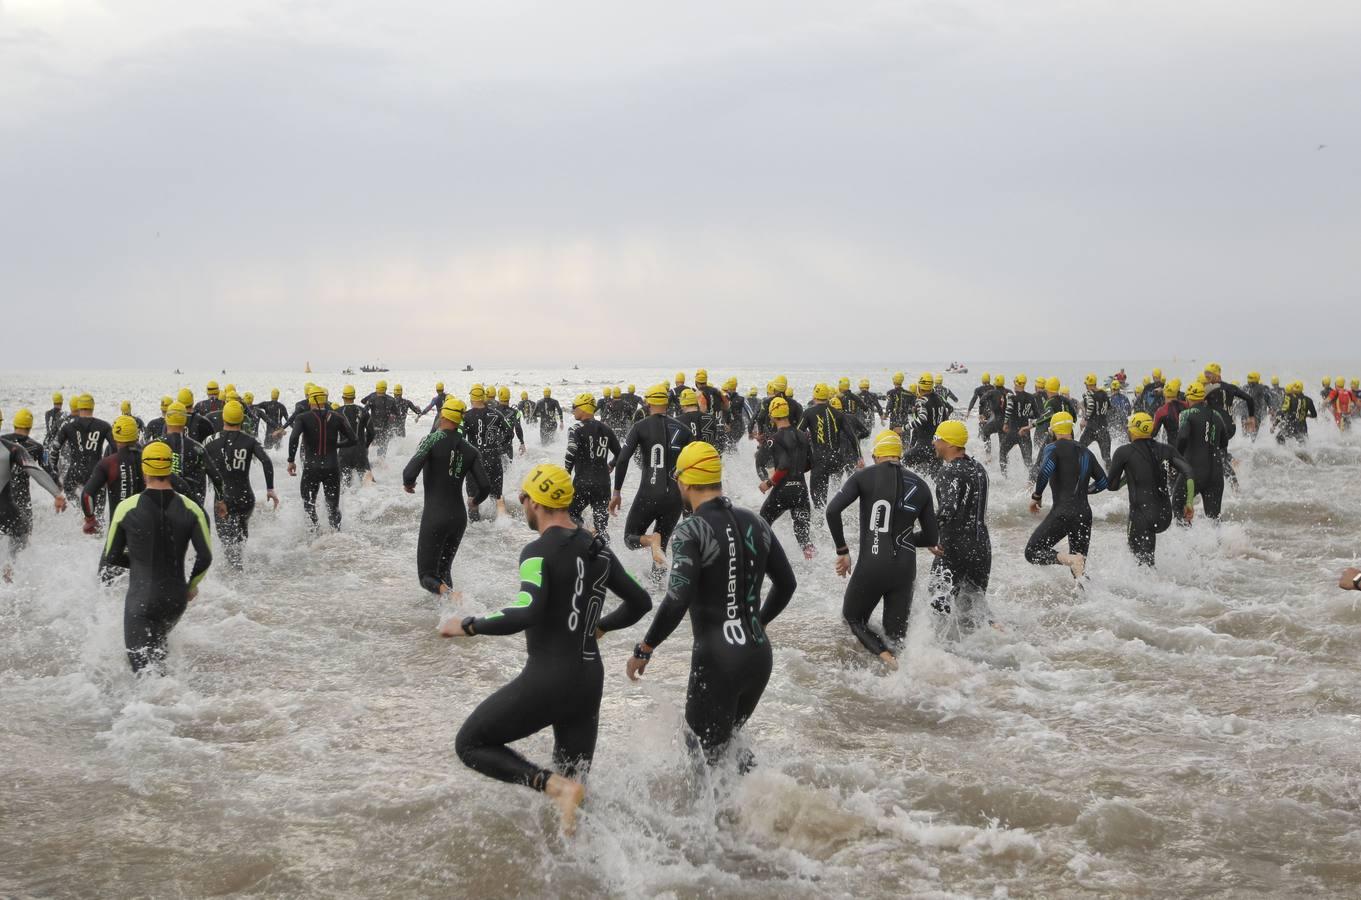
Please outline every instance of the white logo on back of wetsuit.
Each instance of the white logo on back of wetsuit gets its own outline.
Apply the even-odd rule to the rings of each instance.
[[[656,444],[650,452],[650,483],[654,485],[658,483],[658,478],[659,472],[665,467],[665,447],[660,444]]]
[[[728,542],[728,567],[726,619],[723,626],[723,632],[726,642],[735,645],[746,645],[746,636],[741,620],[737,593],[738,589],[737,567],[738,563],[737,546],[737,537],[730,523],[725,529]]]
[[[874,502],[871,508],[869,529],[873,536],[871,547],[871,553],[876,556],[879,551],[879,533],[885,533],[889,530],[891,503],[887,500],[880,499]]]

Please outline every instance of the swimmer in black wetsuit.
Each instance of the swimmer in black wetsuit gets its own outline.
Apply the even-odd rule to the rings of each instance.
[[[1019,447],[1023,463],[1027,470],[1031,467],[1032,453],[1029,437],[1032,422],[1039,414],[1039,409],[1035,396],[1026,391],[1027,376],[1023,373],[1015,376],[1013,391],[1006,396],[1003,412],[1002,430],[999,439],[999,467],[1004,479],[1007,475],[1009,454],[1013,447]]]
[[[522,484],[520,499],[528,526],[540,534],[520,554],[520,592],[504,610],[485,616],[448,621],[440,631],[445,636],[507,635],[525,631],[528,661],[520,674],[481,703],[469,716],[457,734],[455,749],[460,759],[476,772],[508,783],[525,785],[548,794],[560,811],[564,832],[574,832],[577,810],[586,795],[583,780],[592,762],[596,745],[604,675],[597,641],[606,633],[634,625],[652,608],[648,593],[633,580],[602,539],[574,525],[567,512],[574,493],[570,477],[561,467],[545,463],[534,468]],[[550,727],[554,734],[553,771],[535,765],[507,745]],[[603,617],[606,590],[622,598],[623,604]]]
[[[32,508],[29,484],[32,480],[53,495],[55,510],[59,513],[66,509],[66,500],[51,472],[44,465],[46,450],[30,437],[34,415],[27,409],[19,409],[14,418],[14,432],[0,439],[0,535],[9,535],[9,559],[5,560],[3,576],[7,582],[11,576],[11,560],[27,546],[32,529]]]
[[[167,636],[197,592],[197,588],[212,561],[206,516],[198,505],[171,488],[172,450],[165,442],[153,442],[142,449],[141,460],[145,489],[120,503],[111,519],[104,554],[107,564],[131,570],[125,602],[124,633],[127,656],[134,673],[149,668],[163,672]],[[197,556],[186,583],[184,568],[186,554],[191,543]]]
[[[338,458],[343,488],[349,489],[353,479],[363,483],[373,483],[374,479],[367,449],[375,437],[376,430],[369,408],[355,403],[356,393],[354,385],[345,385],[342,392],[343,404],[339,411],[348,423],[357,440],[339,449]]]
[[[938,544],[930,548],[935,557],[932,567],[932,583],[938,589],[931,606],[939,613],[952,616],[952,624],[962,633],[968,633],[988,620],[986,593],[990,581],[991,545],[986,520],[989,485],[987,472],[982,465],[966,453],[968,433],[963,421],[950,420],[938,426],[932,445],[942,464],[936,475],[936,519],[939,536]]]
[[[440,414],[437,429],[425,438],[403,471],[403,486],[406,493],[414,493],[417,475],[423,478],[424,500],[417,549],[417,567],[420,584],[428,591],[441,595],[452,593],[451,568],[469,520],[462,495],[465,479],[470,476],[468,509],[474,509],[487,498],[491,487],[479,451],[465,440],[459,429],[464,419],[466,405],[458,398],[448,398]]]
[[[1025,548],[1025,557],[1031,564],[1044,565],[1062,564],[1069,567],[1075,579],[1082,576],[1090,543],[1092,514],[1087,495],[1106,490],[1107,482],[1104,472],[1094,454],[1072,440],[1074,420],[1065,410],[1051,416],[1048,425],[1055,440],[1045,446],[1039,461],[1036,486],[1031,498],[1030,510],[1037,515],[1041,507],[1043,490],[1047,484],[1051,487],[1053,506],[1049,513],[1032,534]],[[1068,553],[1055,553],[1054,546],[1066,537],[1068,542]]]
[[[223,488],[220,474],[213,460],[207,456],[202,446],[187,433],[189,415],[184,404],[178,400],[168,406],[166,416],[166,433],[162,439],[171,449],[173,454],[172,473],[180,479],[177,489],[205,509],[207,485],[210,479],[218,497],[222,496]]]
[[[99,461],[113,444],[112,428],[109,423],[93,416],[94,400],[88,393],[74,397],[74,413],[61,427],[53,449],[54,459],[59,457],[63,449],[69,447],[69,456],[62,486],[68,501],[78,501],[81,491]],[[97,502],[98,512],[103,510],[102,496]]]
[[[631,428],[618,455],[614,475],[614,490],[609,503],[610,514],[617,514],[622,504],[622,489],[630,463],[638,454],[641,477],[638,489],[626,518],[624,538],[625,546],[632,549],[648,546],[653,558],[652,578],[659,585],[666,570],[665,550],[681,513],[680,493],[671,477],[679,453],[693,438],[688,428],[665,414],[669,404],[666,385],[658,384],[647,390],[645,398],[650,414]],[[653,534],[644,533],[650,526],[656,526]]]
[[[308,397],[310,407],[308,411],[295,417],[288,447],[288,475],[297,477],[296,455],[301,441],[303,452],[304,468],[300,488],[304,509],[311,520],[314,529],[318,527],[316,500],[318,490],[323,491],[332,528],[338,530],[341,524],[339,449],[358,440],[347,419],[328,405],[326,389],[313,384]]]
[[[489,496],[496,501],[496,512],[498,517],[505,516],[507,512],[504,496],[504,477],[503,450],[509,439],[509,425],[500,411],[488,407],[488,390],[482,385],[473,385],[469,393],[471,407],[463,414],[461,431],[472,446],[477,449],[482,469],[485,473],[489,483]],[[469,506],[469,518],[473,521],[480,521],[481,517],[478,505]],[[468,484],[468,489],[470,496],[474,485]]]
[[[773,472],[759,484],[759,491],[768,495],[760,510],[760,516],[770,526],[786,511],[790,511],[795,535],[806,559],[811,559],[815,554],[810,532],[811,514],[809,494],[805,476],[809,467],[811,452],[811,442],[807,432],[792,427],[790,422],[791,408],[786,398],[777,396],[767,405],[767,413],[773,424],[773,432],[767,442]]]
[[[1082,431],[1078,441],[1081,446],[1086,447],[1095,442],[1100,449],[1103,465],[1109,468],[1111,459],[1111,442],[1109,418],[1110,412],[1110,399],[1106,391],[1099,387],[1097,376],[1093,373],[1088,373],[1083,381],[1086,388],[1082,403]]]
[[[595,533],[608,541],[608,530],[610,490],[610,473],[619,464],[620,444],[613,430],[603,422],[594,418],[595,409],[594,400],[590,394],[583,393],[574,400],[572,411],[575,422],[568,432],[564,469],[573,476],[574,498],[568,512],[574,522],[581,524],[587,507],[591,508]]]
[[[421,414],[420,408],[403,396],[403,388],[401,384],[396,384],[393,388],[393,392],[396,408],[393,422],[394,434],[399,437],[406,437],[406,421],[408,413],[415,413],[418,420]]]
[[[272,462],[260,443],[242,428],[247,413],[238,401],[229,401],[223,409],[223,429],[208,439],[203,449],[219,472],[223,490],[216,495],[218,533],[227,562],[235,570],[242,569],[242,549],[249,536],[249,522],[257,500],[250,479],[251,462],[256,459],[261,463],[268,499],[277,511],[279,499],[274,487],[274,471]]]
[[[722,459],[715,447],[698,441],[686,447],[676,464],[677,479],[685,507],[693,513],[677,528],[673,541],[673,564],[667,593],[643,641],[638,644],[625,670],[631,679],[638,680],[658,646],[671,635],[689,610],[693,633],[691,665],[685,715],[688,728],[710,764],[718,762],[758,704],[772,671],[772,654],[765,629],[786,607],[798,583],[778,539],[758,515],[732,505],[722,492]],[[736,759],[739,771],[749,771],[754,763],[751,752],[743,750]],[[773,586],[762,604],[761,586],[768,575]]]
[[[1184,502],[1181,515],[1186,522],[1191,522],[1196,485],[1191,465],[1170,445],[1152,439],[1154,427],[1152,417],[1145,413],[1139,412],[1132,415],[1128,423],[1129,443],[1116,449],[1107,477],[1110,491],[1117,491],[1127,484],[1130,507],[1128,530],[1128,545],[1139,564],[1150,566],[1155,564],[1156,536],[1169,528],[1173,518],[1166,466],[1171,466],[1183,480]]]
[[[1189,464],[1194,482],[1194,490],[1188,491],[1183,475],[1177,479],[1173,498],[1177,509],[1193,505],[1196,494],[1200,497],[1205,515],[1212,520],[1218,520],[1221,511],[1226,470],[1226,457],[1228,442],[1228,413],[1211,407],[1206,401],[1207,393],[1204,385],[1194,382],[1186,388],[1187,408],[1181,412],[1176,431],[1175,445],[1180,456]]]
[[[431,400],[417,415],[417,422],[425,413],[433,411],[435,415],[430,429],[431,433],[439,428],[440,415],[448,395],[445,392],[444,382],[435,383],[435,394]]]
[[[561,404],[552,397],[551,388],[545,387],[543,391],[543,397],[535,406],[534,417],[538,422],[540,430],[541,443],[547,445],[563,424],[563,414]]]
[[[809,483],[811,506],[819,510],[826,506],[830,479],[845,468],[846,458],[856,450],[854,433],[849,433],[843,414],[835,410],[830,404],[832,393],[828,385],[820,383],[815,386],[812,404],[806,408],[797,427],[808,435],[811,453]]]
[[[932,449],[932,441],[936,429],[941,423],[950,419],[951,407],[934,389],[934,376],[930,373],[922,373],[917,384],[918,399],[907,427],[908,444],[903,462],[919,473],[934,476],[940,462]]]
[[[852,574],[843,598],[842,616],[857,639],[872,653],[876,654],[891,668],[897,669],[897,655],[906,636],[916,571],[916,548],[937,545],[938,537],[931,492],[924,481],[902,465],[902,441],[895,431],[887,430],[877,435],[872,451],[874,464],[853,474],[829,503],[825,516],[837,553],[835,572],[842,577]],[[860,530],[859,561],[852,572],[852,558],[844,535],[842,513],[858,498]],[[872,630],[868,620],[882,599],[883,638]]]

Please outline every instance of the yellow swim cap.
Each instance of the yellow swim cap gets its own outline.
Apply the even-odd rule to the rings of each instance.
[[[470,390],[469,395],[471,402],[484,402],[486,399],[486,393],[484,387],[479,384],[474,384]]]
[[[172,398],[168,396],[162,396],[160,400],[160,410],[163,414],[172,401]]]
[[[1163,393],[1165,399],[1173,399],[1177,397],[1179,393],[1179,385],[1174,381],[1166,383],[1164,386]]]
[[[984,370],[981,377],[981,383],[985,385],[990,383],[992,377],[990,373]]]
[[[271,389],[271,399],[276,400],[280,397],[280,392],[277,387]]]
[[[928,372],[924,372],[919,376],[918,383],[918,389],[924,392],[929,392],[935,388],[934,376]]]
[[[574,409],[583,408],[592,414],[595,410],[595,399],[589,392],[583,392],[575,397],[572,405]]]
[[[723,390],[728,391],[733,391],[737,389],[738,385],[738,380],[734,377],[728,377],[723,384]]]
[[[63,395],[59,392],[54,392],[52,395],[52,404],[60,406],[63,402]]]
[[[934,437],[960,449],[966,446],[968,439],[968,431],[966,425],[958,420],[950,419],[940,423],[935,430]]]
[[[1159,368],[1154,368],[1151,373],[1153,380],[1161,380],[1163,376],[1162,370]]]
[[[813,393],[813,399],[817,401],[828,401],[831,397],[831,390],[827,384],[820,383],[815,386]]]
[[[87,393],[82,393],[75,399],[74,408],[77,410],[94,410],[94,401],[91,395]]]
[[[125,400],[120,403],[120,414],[125,415],[131,415],[131,405],[130,401]]]
[[[13,426],[17,429],[30,429],[33,424],[33,414],[28,408],[22,408],[14,415]]]
[[[1060,411],[1051,417],[1049,427],[1051,432],[1058,434],[1071,434],[1074,427],[1074,420],[1072,415],[1066,411]]]
[[[505,403],[509,402],[511,398],[511,394],[510,390],[507,386],[503,386],[498,389],[497,393],[498,401]],[[396,392],[400,394],[400,387],[399,385]]]
[[[896,386],[901,386],[904,382],[905,378],[904,373],[900,372],[895,372],[892,377],[892,383]]]
[[[346,384],[342,391],[342,399],[351,400],[355,398],[356,392],[354,386]]]
[[[669,398],[667,387],[663,384],[657,384],[647,389],[644,399],[647,404],[652,407],[660,407],[667,406]]]
[[[323,387],[313,384],[308,387],[307,392],[307,399],[311,402],[324,402],[327,397],[327,390]]]
[[[154,441],[141,450],[141,460],[143,475],[153,477],[169,477],[172,471],[174,455],[169,445],[161,441]]]
[[[547,398],[551,397],[551,388],[546,386],[543,390],[543,397]]]
[[[676,469],[677,481],[687,485],[708,485],[720,483],[722,475],[722,465],[720,456],[715,448],[707,442],[695,441],[685,446],[677,458]]]
[[[1260,383],[1260,373],[1253,371],[1254,372],[1249,372],[1246,379],[1248,383],[1253,384]]]
[[[165,415],[166,425],[178,427],[186,424],[188,411],[186,407],[183,403],[177,401],[170,404],[167,408]]]
[[[1001,374],[997,374],[993,380],[993,385],[996,387],[1005,387],[1005,377]]]
[[[137,440],[138,430],[135,419],[127,415],[121,415],[113,422],[113,436],[115,441],[119,443],[132,443]]]
[[[526,400],[529,398],[528,391],[522,389],[520,397],[521,400]]]
[[[675,384],[683,384],[685,381],[685,374],[682,372],[677,372],[674,377]]]
[[[636,389],[635,384],[629,384],[627,387],[627,393],[631,394],[635,393]]]
[[[840,391],[846,391],[850,389],[850,381],[848,377],[843,377],[838,380],[838,385],[837,389]]]
[[[1350,382],[1350,388],[1354,390],[1358,389],[1361,385],[1361,379],[1353,378]]]
[[[437,381],[435,385],[435,392],[443,392],[445,388],[445,384],[441,381]]]
[[[699,402],[697,393],[692,389],[687,388],[681,392],[679,400],[679,405],[684,408],[689,407],[697,407]]]
[[[455,397],[449,397],[444,402],[441,409],[441,417],[457,424],[461,424],[467,407],[463,401]]]
[[[219,386],[216,381],[210,380],[206,386],[206,391],[209,396],[215,396],[219,391]]]
[[[1059,391],[1061,387],[1061,383],[1059,378],[1051,376],[1046,379],[1045,384],[1046,391],[1050,393],[1055,393]]]
[[[1216,362],[1211,362],[1204,369],[1205,373],[1210,374],[1218,375],[1222,374],[1222,367]]]
[[[559,465],[548,463],[538,464],[526,477],[521,486],[522,491],[534,502],[551,509],[564,509],[571,505],[575,491],[570,475]]]
[[[1024,386],[1027,382],[1027,376],[1023,373],[1022,373],[1015,376],[1014,383],[1020,385]]]
[[[790,414],[790,408],[788,402],[782,397],[776,397],[770,402],[768,411],[770,418],[774,419],[783,418],[788,418]]]
[[[756,387],[751,387],[748,392],[748,396],[754,398],[758,396],[758,391]]]
[[[1334,387],[1341,388],[1345,386],[1345,378],[1342,376],[1338,376],[1335,378]]]
[[[777,393],[782,393],[788,389],[788,381],[785,375],[780,375],[773,379],[771,383]]]
[[[177,393],[176,401],[184,406],[186,411],[193,406],[194,403],[192,391],[187,388],[182,388]]]
[[[382,394],[386,393],[388,386],[387,382],[384,380],[380,380],[376,382],[375,389],[376,393]]]
[[[394,395],[399,396],[403,395],[403,388],[401,384],[396,384],[393,389]]]
[[[240,402],[234,400],[227,403],[223,410],[223,419],[224,423],[232,425],[241,425],[244,419],[244,408]]]
[[[1279,386],[1279,375],[1272,375],[1270,380],[1271,380],[1272,385]]]
[[[695,379],[697,385],[703,385],[707,384],[708,378],[707,370],[703,369],[696,370]]]
[[[870,380],[866,378],[862,378],[859,382],[859,388],[862,390],[868,390],[871,385]]]
[[[1206,394],[1204,386],[1198,382],[1194,382],[1186,388],[1185,396],[1188,402],[1201,401],[1205,399]]]
[[[1084,378],[1084,384],[1089,387],[1095,387],[1097,383],[1097,376],[1093,373],[1088,373]]]
[[[1149,437],[1153,434],[1154,424],[1153,418],[1146,413],[1139,412],[1132,415],[1128,422],[1128,430],[1131,436]]]
[[[890,429],[884,429],[875,438],[871,453],[873,458],[898,458],[902,456],[903,448],[901,436]]]
[[[245,404],[253,404],[254,399],[254,395],[250,392],[246,392],[241,399]]]
[[[833,395],[828,402],[833,409],[842,410],[843,406],[840,396]]]

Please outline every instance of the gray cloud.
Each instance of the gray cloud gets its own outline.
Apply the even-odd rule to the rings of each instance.
[[[449,352],[491,365],[545,352],[564,362],[594,354],[627,363],[703,358],[759,361],[968,357],[1347,356],[1349,335],[1324,323],[1354,314],[1361,275],[1357,103],[1361,18],[1349,4],[1116,7],[994,4],[838,5],[828,3],[463,5],[263,4],[232,10],[120,6],[120,19],[98,6],[49,21],[12,2],[0,18],[0,188],[12,214],[0,219],[0,283],[17,304],[62,323],[62,347],[90,366],[123,361],[109,338],[131,336],[159,361],[155,341],[190,341],[183,351],[237,366],[384,358],[396,364],[438,363]],[[8,348],[10,366],[51,365],[50,347],[38,342]],[[555,345],[527,344],[526,325],[560,320]]]

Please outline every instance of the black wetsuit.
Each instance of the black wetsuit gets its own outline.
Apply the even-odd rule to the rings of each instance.
[[[422,414],[419,407],[403,396],[394,396],[396,411],[393,423],[395,436],[404,437],[406,433],[407,415],[414,412],[418,417]]]
[[[490,497],[499,500],[504,496],[504,470],[503,459],[504,449],[509,437],[509,427],[504,416],[497,410],[485,406],[471,408],[465,411],[461,430],[467,440],[478,452],[483,470],[488,480]],[[480,520],[480,513],[475,509],[470,513],[474,521]],[[468,489],[470,496],[474,487],[470,483]]]
[[[569,512],[575,522],[582,523],[586,507],[591,507],[595,532],[608,540],[608,505],[610,497],[610,472],[620,461],[621,446],[613,430],[601,421],[590,419],[575,422],[568,431],[564,468],[572,475],[575,492]]]
[[[162,439],[167,432],[167,426],[163,415],[148,422],[142,432],[142,437],[145,442],[150,442]]]
[[[900,431],[908,426],[914,412],[917,400],[916,395],[900,385],[896,385],[886,393],[883,403],[883,413],[889,422],[889,427]]]
[[[986,454],[990,457],[992,452],[992,435],[998,435],[998,443],[1000,449],[1006,412],[1006,404],[1011,392],[1004,387],[993,387],[990,393],[986,395],[980,408],[980,422],[978,433],[984,444]]]
[[[172,473],[180,477],[183,492],[202,508],[206,501],[207,485],[210,479],[218,496],[223,490],[221,476],[214,462],[208,458],[202,446],[184,431],[167,433],[162,439],[172,449]]]
[[[1268,387],[1259,383],[1249,382],[1243,390],[1253,402],[1250,408],[1258,418],[1273,406],[1270,401]],[[1257,426],[1248,433],[1251,440],[1256,440],[1261,429],[1260,417]]]
[[[142,491],[145,485],[141,465],[140,448],[135,445],[128,445],[117,449],[99,461],[82,491],[81,498],[82,513],[89,519],[97,517],[107,495],[107,507],[110,519],[122,501]],[[101,578],[107,585],[122,571],[107,564],[106,560],[101,556],[98,569]]]
[[[264,446],[267,450],[278,446],[280,439],[279,432],[288,416],[287,407],[275,398],[255,405],[260,418],[265,424]]]
[[[28,437],[15,433],[0,439],[0,533],[10,536],[11,555],[16,555],[27,545],[32,529],[32,513],[30,481],[36,481],[55,497],[61,494],[61,490],[50,470],[45,467],[46,452],[42,445]]]
[[[910,432],[910,441],[904,456],[905,462],[917,471],[934,476],[939,467],[939,460],[934,451],[932,443],[936,429],[942,423],[950,419],[951,409],[947,401],[933,392],[918,400],[909,424]]]
[[[793,427],[777,429],[768,441],[768,445],[773,469],[769,479],[772,485],[760,510],[760,516],[768,524],[772,524],[786,511],[790,511],[796,539],[802,549],[811,546],[811,512],[808,487],[804,477],[810,465],[811,443],[808,433]]]
[[[1082,411],[1086,423],[1077,442],[1085,448],[1095,441],[1100,449],[1103,464],[1109,468],[1111,457],[1111,439],[1109,422],[1110,404],[1109,396],[1104,390],[1097,388],[1086,393],[1083,398]]]
[[[1301,443],[1308,439],[1308,419],[1317,417],[1317,410],[1312,398],[1302,394],[1292,394],[1286,393],[1283,398],[1278,419],[1277,441],[1283,445],[1289,438]]]
[[[986,522],[989,482],[985,468],[975,458],[965,455],[943,463],[936,476],[936,517],[939,533],[938,544],[944,553],[932,563],[932,579],[941,593],[933,602],[933,607],[943,613],[953,612],[960,631],[968,632],[982,624],[987,618],[986,595],[990,580],[991,558],[990,534]]]
[[[1032,460],[1032,446],[1028,436],[1021,433],[1022,428],[1029,427],[1030,423],[1038,414],[1038,408],[1034,394],[1017,389],[1006,396],[1003,417],[1002,431],[999,440],[999,467],[1004,478],[1007,473],[1009,452],[1015,447],[1019,447],[1024,466],[1029,470]]]
[[[340,407],[339,414],[343,416],[349,425],[352,432],[358,439],[340,448],[338,458],[343,486],[348,489],[354,479],[361,483],[365,473],[372,471],[367,449],[375,437],[375,428],[370,412],[367,408],[350,401]]]
[[[1256,399],[1247,391],[1234,384],[1221,381],[1206,385],[1205,405],[1222,414],[1222,419],[1227,425],[1226,438],[1232,438],[1237,429],[1233,419],[1232,411],[1235,400],[1242,402],[1246,408],[1246,417],[1256,418],[1258,409]]]
[[[681,412],[675,418],[691,432],[692,440],[706,442],[717,447],[718,439],[717,434],[718,428],[716,419],[713,413],[695,409]]]
[[[682,511],[679,489],[671,478],[679,452],[692,441],[691,431],[677,420],[661,414],[653,414],[640,421],[631,428],[618,455],[614,473],[614,490],[621,491],[631,462],[638,453],[641,478],[637,493],[629,509],[625,524],[625,545],[631,549],[639,549],[641,537],[652,524],[661,538],[661,547],[664,551]]]
[[[368,412],[373,437],[371,442],[379,458],[385,458],[388,444],[396,430],[397,419],[405,417],[405,411],[401,404],[404,402],[386,393],[374,392],[364,398],[362,402]]]
[[[481,454],[455,429],[437,431],[425,437],[402,473],[404,487],[414,487],[418,474],[423,479],[424,499],[417,549],[417,567],[420,584],[428,591],[439,594],[440,584],[451,586],[451,567],[467,525],[468,518],[463,499],[463,487],[466,478],[472,477],[468,492],[478,505],[488,498],[490,485]]]
[[[916,548],[934,546],[938,542],[937,525],[930,489],[925,482],[897,461],[878,462],[853,474],[830,502],[825,517],[838,553],[848,552],[841,516],[850,503],[859,500],[860,545],[858,557],[843,598],[842,616],[858,640],[874,655],[899,647],[906,636],[916,571]],[[869,618],[882,599],[883,638],[870,628]]]
[[[1151,566],[1155,564],[1156,536],[1169,528],[1174,517],[1166,467],[1171,466],[1180,476],[1183,495],[1186,489],[1184,479],[1194,477],[1191,465],[1170,445],[1151,439],[1138,439],[1115,450],[1108,474],[1109,490],[1116,491],[1127,484],[1129,501],[1128,545],[1135,558],[1142,564]]]
[[[1086,555],[1089,549],[1092,517],[1088,494],[1107,490],[1107,481],[1103,469],[1093,453],[1070,439],[1058,439],[1044,447],[1039,461],[1035,495],[1041,496],[1047,483],[1051,489],[1051,510],[1032,534],[1025,548],[1025,557],[1031,564],[1050,565],[1057,563],[1057,552],[1053,549],[1060,540],[1068,538],[1068,553]]]
[[[69,456],[62,484],[65,495],[69,501],[77,501],[84,486],[98,463],[114,445],[112,429],[109,423],[94,417],[72,416],[61,426],[53,453],[54,459],[58,457],[63,448],[69,447]],[[97,501],[98,510],[102,511],[104,502],[102,498]]]
[[[197,504],[173,490],[145,490],[119,504],[111,521],[104,554],[108,564],[130,569],[130,578],[125,601],[124,632],[127,656],[134,673],[150,666],[163,669],[168,634],[186,609],[189,591],[198,585],[212,562],[207,518]],[[187,582],[184,574],[185,556],[191,543],[197,556]]]
[[[491,778],[543,790],[552,771],[535,765],[507,746],[551,726],[554,735],[553,770],[575,780],[588,772],[595,752],[604,672],[596,637],[597,629],[608,632],[633,626],[652,608],[648,593],[634,581],[602,540],[581,529],[554,527],[526,546],[520,556],[520,592],[508,607],[497,613],[464,622],[474,635],[507,635],[525,631],[528,659],[521,673],[482,702],[467,718],[456,737],[455,751],[466,766]],[[625,602],[608,614],[602,615],[607,589]]]
[[[255,494],[251,484],[250,473],[252,459],[259,459],[267,490],[274,490],[274,472],[272,462],[259,441],[243,431],[230,431],[224,430],[212,436],[204,445],[204,451],[221,476],[222,490],[216,492],[216,498],[227,506],[226,517],[217,516],[218,532],[228,564],[235,569],[242,568],[242,546],[249,535],[249,521],[255,506]]]
[[[756,708],[772,671],[772,652],[764,629],[785,609],[798,584],[785,552],[769,527],[750,511],[734,507],[725,497],[704,502],[675,531],[673,547],[673,564],[667,593],[643,641],[654,649],[668,638],[689,610],[693,633],[691,664],[685,720],[710,762],[716,761]],[[768,575],[773,585],[763,604],[760,594],[763,581]],[[738,762],[741,769],[751,768],[749,752]]]
[[[541,441],[544,445],[549,443],[558,430],[562,423],[562,406],[555,398],[545,397],[538,402],[535,407],[534,417],[539,422]]]
[[[826,506],[829,482],[833,475],[844,470],[846,455],[851,451],[846,442],[854,440],[854,434],[848,434],[842,414],[825,403],[815,403],[805,409],[802,419],[796,423],[798,428],[808,435],[811,452],[809,482],[809,487],[812,506],[819,510]]]
[[[882,419],[884,412],[883,407],[878,395],[867,389],[861,389],[857,395],[860,403],[859,414],[862,420],[868,429],[873,429],[876,422],[876,416]]]
[[[300,491],[305,511],[316,528],[318,522],[315,500],[320,489],[324,494],[331,526],[339,530],[341,520],[340,499],[340,466],[338,453],[341,448],[359,440],[346,417],[328,407],[311,409],[295,416],[288,448],[288,463],[293,464],[301,441],[303,452],[303,470],[300,482]]]
[[[1176,449],[1189,465],[1205,515],[1212,519],[1218,519],[1221,511],[1226,470],[1226,454],[1228,441],[1228,414],[1204,403],[1182,410],[1176,434]],[[1174,499],[1177,510],[1185,507],[1187,494],[1184,478],[1177,478],[1174,492]]]

